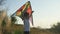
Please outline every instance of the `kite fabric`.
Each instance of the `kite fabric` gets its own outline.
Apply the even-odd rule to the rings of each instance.
[[[29,15],[29,19],[31,22],[32,23],[33,23],[32,16],[32,11],[33,13],[31,6],[30,1],[27,2],[20,8],[15,12],[15,15],[20,17],[22,20],[23,16],[22,16],[26,11]]]
[[[18,16],[22,18],[22,16],[26,11],[29,15],[29,17],[32,13],[32,11],[30,1],[27,2],[20,8],[16,11],[16,16]]]
[[[29,19],[29,21],[33,24],[31,25],[35,25],[33,23],[33,16],[31,15]]]

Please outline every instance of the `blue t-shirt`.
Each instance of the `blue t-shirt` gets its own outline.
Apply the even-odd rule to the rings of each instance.
[[[24,31],[30,31],[30,26],[29,19],[25,18],[24,17],[23,23],[24,21]]]

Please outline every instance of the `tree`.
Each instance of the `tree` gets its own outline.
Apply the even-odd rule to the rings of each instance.
[[[56,32],[60,32],[60,22],[57,22],[57,25],[54,24],[52,28],[51,26],[51,30]]]

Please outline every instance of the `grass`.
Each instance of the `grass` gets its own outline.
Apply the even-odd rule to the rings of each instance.
[[[42,29],[36,28],[30,28],[30,34],[60,34],[60,33],[58,33],[52,32],[46,29]],[[14,31],[15,33],[13,34],[23,34],[24,29],[22,28],[25,26],[21,25],[16,25],[16,23],[13,27],[15,28],[12,28],[16,31]]]

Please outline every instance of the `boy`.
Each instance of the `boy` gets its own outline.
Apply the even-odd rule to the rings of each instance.
[[[29,14],[27,12],[23,14],[23,18],[24,26],[24,34],[29,34],[30,30],[29,18]]]

